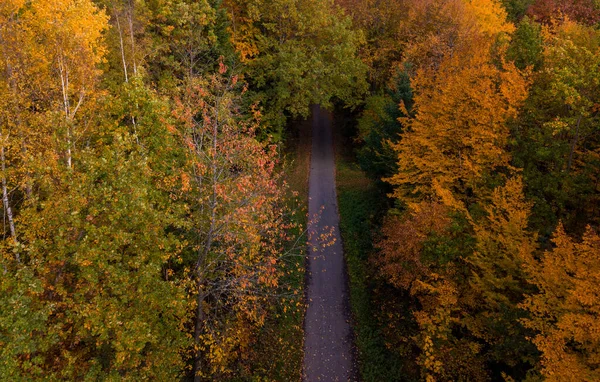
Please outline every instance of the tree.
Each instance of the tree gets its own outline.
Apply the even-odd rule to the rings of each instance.
[[[395,67],[401,62],[403,50],[398,44],[404,42],[405,23],[406,15],[411,9],[409,1],[399,0],[335,0],[337,4],[352,18],[354,28],[360,30],[364,33],[367,42],[359,48],[359,56],[368,68],[368,80],[372,87],[378,90],[383,90],[394,75]]]
[[[599,378],[597,363],[600,348],[599,323],[597,319],[598,310],[600,255],[600,237],[588,226],[581,242],[575,240],[567,235],[563,226],[559,224],[552,240],[556,248],[545,252],[540,260],[530,259],[527,269],[533,282],[539,289],[539,293],[532,293],[522,305],[531,313],[531,318],[523,320],[526,326],[538,332],[532,341],[542,353],[541,372],[548,381],[570,380],[593,381]]]
[[[536,251],[536,235],[528,233],[527,227],[531,206],[525,199],[522,179],[518,177],[507,181],[505,185],[494,190],[490,205],[486,207],[486,217],[473,224],[477,243],[476,252],[470,260],[475,267],[474,286],[483,294],[486,301],[486,310],[494,310],[502,306],[514,306],[522,298],[523,292],[527,290],[526,279],[523,273],[525,261]]]
[[[573,20],[592,26],[600,21],[600,8],[595,0],[537,0],[532,3],[527,10],[527,14],[534,19],[543,23],[551,23],[556,18],[561,18],[565,16]]]
[[[420,70],[412,83],[415,90],[415,117],[402,119],[408,130],[394,148],[398,154],[399,173],[389,178],[390,183],[397,187],[394,196],[408,202],[436,195],[449,205],[460,209],[469,205],[468,195],[485,196],[484,186],[496,171],[509,167],[510,155],[505,149],[509,135],[507,121],[517,115],[518,108],[527,95],[527,82],[513,64],[504,61],[501,69],[493,65],[484,40],[465,50],[459,50],[442,62],[439,69],[435,72]]]
[[[404,341],[415,343],[422,377],[428,380],[486,380],[498,378],[523,378],[535,362],[535,350],[526,340],[527,331],[516,321],[525,315],[516,306],[531,289],[523,272],[524,257],[536,250],[535,237],[526,230],[530,207],[523,195],[522,185],[511,162],[509,123],[516,118],[528,94],[529,80],[505,55],[513,26],[505,21],[506,14],[497,2],[448,1],[440,4],[421,3],[417,14],[440,15],[422,21],[429,29],[409,46],[406,57],[415,67],[411,84],[414,94],[411,114],[401,102],[403,134],[393,147],[398,156],[398,172],[387,179],[395,188],[394,197],[408,209],[400,218],[391,218],[384,224],[379,269],[382,276],[401,291],[408,291],[410,298],[406,314],[411,314],[417,327],[414,333],[404,335]],[[434,221],[445,223],[432,231],[429,227]],[[441,25],[438,33],[432,26],[437,24]],[[423,205],[438,206],[427,210]]]
[[[366,89],[365,68],[356,55],[362,40],[361,35],[351,29],[351,20],[344,16],[331,0],[323,1],[302,0],[298,1],[285,1],[229,0],[224,3],[231,20],[230,31],[233,45],[247,68],[247,76],[252,103],[259,102],[264,111],[263,123],[270,126],[268,133],[280,134],[287,116],[308,116],[311,103],[331,106],[333,100],[339,100],[350,106],[356,105]]]
[[[50,1],[33,1],[28,9],[27,23],[41,43],[36,48],[50,64],[46,78],[41,78],[45,83],[40,84],[46,91],[50,90],[48,102],[53,106],[49,111],[56,117],[59,112],[62,118],[56,121],[59,125],[58,135],[64,138],[64,157],[68,168],[73,167],[72,158],[80,133],[77,129],[76,117],[86,98],[95,97],[95,83],[100,73],[98,66],[103,60],[105,51],[101,36],[107,27],[107,16],[103,13],[89,0],[84,1],[64,0],[52,0]],[[58,109],[55,105],[61,105]]]
[[[186,149],[186,171],[181,175],[185,193],[181,197],[185,202],[187,211],[189,251],[183,275],[190,276],[186,285],[193,299],[193,337],[195,345],[191,352],[194,379],[222,378],[231,373],[235,361],[246,357],[256,330],[262,326],[279,283],[285,258],[290,255],[284,246],[289,240],[284,199],[286,187],[281,181],[281,174],[277,168],[277,147],[268,142],[260,143],[255,136],[259,111],[248,122],[241,119],[239,95],[236,90],[241,86],[235,75],[226,76],[227,68],[222,62],[219,72],[205,79],[191,79],[183,99],[178,101],[174,113],[181,127],[176,133]]]
[[[448,208],[439,203],[422,202],[407,212],[407,216],[402,219],[393,216],[388,218],[383,226],[382,232],[383,240],[379,243],[380,255],[374,262],[379,268],[381,274],[385,276],[390,283],[398,288],[411,289],[416,280],[428,273],[427,264],[423,264],[422,255],[425,243],[430,236],[445,234],[450,224],[448,213]]]
[[[466,306],[473,294],[465,286],[465,280],[469,278],[468,270],[461,262],[461,257],[469,251],[471,245],[468,235],[469,227],[459,222],[448,207],[438,202],[425,201],[412,206],[402,217],[389,217],[385,222],[382,230],[383,238],[379,244],[381,252],[374,262],[380,274],[408,300],[407,307],[389,330],[394,332],[394,327],[403,322],[403,327],[416,328],[414,332],[395,333],[399,342],[415,346],[419,351],[404,356],[415,357],[419,366],[421,378],[431,381],[440,380],[472,380],[483,381],[488,379],[482,345],[464,330],[469,311]],[[386,316],[395,313],[385,311]]]
[[[154,88],[161,93],[174,97],[180,90],[187,78],[217,71],[219,56],[225,56],[227,61],[235,61],[235,55],[226,29],[228,24],[227,16],[219,1],[166,0],[150,1],[115,0],[98,0],[106,9],[111,18],[112,27],[106,35],[111,48],[108,57],[109,70],[105,77],[106,84],[117,85],[135,75],[144,75],[148,83],[152,83]]]
[[[514,164],[523,168],[527,183],[526,191],[535,203],[531,222],[545,238],[550,236],[560,218],[568,232],[584,232],[587,222],[596,222],[598,164],[597,152],[599,145],[597,125],[598,83],[598,52],[600,39],[596,30],[574,22],[568,21],[556,25],[546,33],[544,40],[543,62],[535,79],[526,107],[518,123],[513,128],[516,143]]]
[[[537,236],[529,231],[528,227],[531,205],[525,198],[522,178],[518,176],[507,180],[505,185],[495,189],[492,195],[490,204],[485,207],[485,216],[473,221],[475,245],[475,251],[467,260],[473,270],[468,284],[474,297],[466,302],[468,315],[464,320],[465,325],[473,336],[484,342],[487,346],[486,355],[493,364],[504,366],[503,374],[517,379],[523,378],[524,374],[535,366],[538,361],[535,350],[527,340],[532,333],[524,328],[518,319],[526,317],[526,312],[518,307],[524,300],[527,293],[531,293],[534,289],[525,270],[526,266],[537,249]]]
[[[2,176],[2,201],[4,216],[8,219],[9,233],[14,245],[18,244],[17,234],[15,226],[15,216],[13,210],[13,204],[9,196],[13,182],[9,155],[14,140],[11,136],[15,129],[19,131],[19,123],[23,117],[21,110],[23,101],[19,91],[15,69],[16,60],[10,53],[16,49],[18,38],[16,33],[19,28],[18,13],[24,5],[24,1],[9,1],[0,6],[0,46],[3,60],[0,64],[2,71],[0,86],[0,103],[2,112],[0,116],[1,125],[0,142],[0,156]],[[14,256],[19,257],[18,253]]]
[[[12,199],[20,200],[19,194],[24,193],[27,200],[33,198],[34,188],[43,182],[34,183],[35,174],[57,166],[53,165],[58,156],[64,158],[68,167],[72,166],[72,153],[79,138],[75,116],[82,113],[84,100],[93,96],[98,64],[103,58],[102,34],[106,26],[106,19],[90,1],[76,3],[72,1],[26,2],[11,1],[2,5],[0,20],[0,50],[2,54],[0,102],[3,108],[0,118],[2,122],[1,145],[3,208],[8,217],[10,234],[14,243],[18,242],[17,216],[20,209]],[[54,138],[54,134],[61,138],[58,143]]]
[[[519,23],[517,28],[513,34],[511,43],[507,51],[507,58],[515,63],[516,67],[521,70],[531,67],[535,70],[539,70],[543,61],[543,40],[542,36],[541,25],[525,16]]]
[[[6,240],[2,242],[2,302],[5,307],[0,315],[1,376],[11,379],[123,379],[176,378],[183,368],[180,350],[186,347],[183,331],[179,330],[185,306],[182,287],[168,279],[168,263],[178,251],[178,240],[166,231],[173,225],[173,213],[163,208],[168,195],[158,181],[169,177],[156,165],[158,155],[168,162],[168,150],[156,150],[172,147],[158,116],[165,108],[137,81],[120,88],[119,97],[111,97],[97,88],[106,47],[101,39],[107,27],[107,17],[89,1],[33,1],[19,4],[22,8],[9,10],[9,24],[3,24],[3,52],[2,103],[11,104],[2,114],[3,132],[9,131],[14,139],[5,151],[6,179],[17,191],[24,190],[28,198],[19,204],[16,218],[18,246]],[[15,52],[8,49],[18,43],[23,47]],[[133,126],[128,116],[136,116],[137,124]],[[25,174],[26,181],[20,183],[18,174]],[[11,99],[11,93],[20,97]]]
[[[171,147],[168,135],[156,113],[165,109],[144,89],[123,89],[138,106],[137,134],[132,131],[127,116],[132,113],[124,99],[115,99],[96,111],[103,117],[117,115],[123,118],[89,120],[89,146],[72,154],[76,168],[56,174],[53,182],[44,188],[44,194],[36,195],[35,202],[22,207],[19,219],[21,230],[21,262],[10,261],[4,256],[5,276],[2,281],[3,303],[11,309],[4,310],[0,318],[0,340],[3,344],[1,374],[17,379],[29,378],[76,379],[172,379],[181,374],[183,363],[180,351],[188,346],[181,327],[186,306],[183,286],[172,281],[169,262],[175,261],[181,247],[178,238],[167,231],[175,224],[175,213],[164,207],[170,195],[159,187],[159,180],[169,177],[153,164],[159,155],[167,161],[169,150],[159,151],[156,147]]]
[[[412,108],[412,90],[407,72],[398,73],[394,86],[381,95],[376,94],[366,98],[365,107],[358,121],[358,132],[357,141],[361,145],[357,152],[357,159],[365,173],[378,181],[391,176],[397,172],[396,154],[392,146],[400,139],[403,128],[399,121],[399,117],[404,117],[398,106],[401,101],[409,114]]]

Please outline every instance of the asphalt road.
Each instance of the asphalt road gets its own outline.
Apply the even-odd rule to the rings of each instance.
[[[349,321],[348,290],[342,243],[339,232],[339,221],[335,183],[335,162],[333,150],[332,125],[332,114],[317,106],[312,107],[312,145],[311,166],[309,182],[309,211],[310,221],[316,214],[321,216],[316,222],[309,223],[310,246],[307,267],[306,301],[308,305],[305,317],[305,327],[303,376],[305,382],[322,381],[354,381],[352,333]],[[322,243],[321,234],[331,232],[333,227],[333,234],[327,241],[335,240],[334,244],[323,248],[313,249]]]

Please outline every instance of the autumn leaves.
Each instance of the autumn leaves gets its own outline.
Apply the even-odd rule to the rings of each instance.
[[[186,189],[180,197],[185,206],[189,227],[195,234],[190,237],[194,263],[184,270],[184,274],[194,274],[185,287],[195,295],[197,311],[188,313],[194,320],[194,374],[205,378],[226,373],[230,364],[234,364],[242,354],[251,352],[250,345],[255,331],[263,325],[279,283],[287,256],[292,255],[293,248],[285,248],[292,239],[288,235],[293,226],[286,218],[288,214],[285,199],[286,187],[277,168],[277,149],[268,142],[260,143],[253,136],[260,121],[258,112],[251,120],[244,122],[240,113],[240,84],[236,76],[230,77],[226,75],[228,68],[221,62],[217,73],[205,79],[198,78],[188,84],[185,92],[173,111],[181,127],[175,132],[186,149],[184,170],[181,174]]]
[[[266,320],[299,303],[297,291],[284,284],[288,258],[298,255],[296,220],[291,218],[276,136],[289,115],[305,114],[311,102],[327,102],[333,95],[350,101],[365,88],[361,66],[354,54],[359,38],[338,10],[323,2],[228,2],[228,9],[210,1],[11,0],[0,3],[0,106],[3,212],[7,222],[1,246],[0,317],[0,379],[85,379],[172,380],[183,377],[209,381],[252,373],[252,346]],[[283,7],[277,17],[290,17],[284,29],[271,27],[274,4]],[[239,35],[257,46],[250,54],[239,42]],[[309,18],[323,17],[316,30]],[[312,59],[311,65],[300,70],[304,57]],[[326,40],[335,37],[339,43],[333,49]],[[311,85],[322,83],[317,93]]]
[[[594,277],[583,269],[596,269],[600,261],[592,245],[599,238],[591,227],[599,223],[594,206],[598,197],[596,156],[598,149],[597,110],[599,48],[597,31],[587,18],[569,19],[569,7],[557,1],[549,21],[536,13],[545,1],[530,8],[529,15],[544,25],[516,13],[509,16],[520,20],[517,26],[507,20],[511,2],[454,0],[441,1],[389,1],[406,10],[405,16],[388,13],[389,19],[370,20],[356,17],[373,35],[398,41],[398,61],[386,49],[379,52],[387,61],[377,61],[383,71],[397,72],[388,78],[386,94],[372,96],[359,122],[360,138],[364,144],[358,155],[364,169],[380,171],[391,188],[395,204],[384,224],[378,253],[372,261],[381,277],[408,298],[403,312],[383,311],[389,327],[413,328],[411,332],[394,333],[388,342],[404,344],[397,351],[411,349],[419,367],[418,377],[433,381],[537,378],[595,380],[593,361],[599,344],[592,322],[597,306],[598,287],[592,287]],[[557,226],[551,246],[547,234]],[[392,100],[399,103],[398,111],[390,111]],[[582,201],[571,208],[568,197]],[[570,221],[568,231],[557,221]],[[378,53],[368,52],[369,61]],[[390,117],[398,117],[395,126]]]
[[[406,312],[384,311],[390,328],[411,328],[412,332],[387,331],[391,344],[403,344],[403,359],[416,360],[417,378],[485,380],[499,378],[598,379],[597,290],[600,158],[598,126],[600,70],[599,6],[590,0],[482,0],[339,0],[347,15],[330,1],[294,0],[227,0],[223,2],[187,0],[5,0],[0,2],[0,159],[4,232],[0,248],[0,377],[7,379],[172,379],[184,376],[210,380],[252,375],[252,346],[268,318],[277,310],[278,296],[295,295],[283,285],[293,230],[276,144],[284,136],[287,117],[307,115],[311,103],[358,105],[370,84],[376,92],[367,99],[359,124],[360,162],[372,177],[385,180],[395,204],[384,224],[379,256],[373,260],[380,277],[405,299]]]

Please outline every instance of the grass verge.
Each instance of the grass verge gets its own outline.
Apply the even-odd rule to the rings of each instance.
[[[386,198],[366,176],[355,162],[352,152],[352,144],[346,141],[340,132],[342,127],[337,123],[335,136],[336,148],[336,181],[341,232],[349,278],[350,300],[354,324],[355,344],[357,348],[360,378],[366,382],[375,381],[379,382],[403,380],[400,374],[402,367],[399,358],[388,350],[378,320],[375,318],[378,310],[374,307],[374,297],[377,285],[369,258],[375,254],[373,243],[382,213],[385,209]]]

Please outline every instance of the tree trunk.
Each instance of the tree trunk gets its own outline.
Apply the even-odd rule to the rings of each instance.
[[[571,169],[574,152],[579,139],[579,135],[580,125],[582,118],[582,116],[580,115],[577,122],[575,136],[571,145],[567,166],[567,174],[569,174]]]
[[[205,298],[205,294],[202,289],[202,279],[201,275],[202,271],[198,268],[198,276],[197,287],[198,291],[197,296],[197,301],[196,320],[195,325],[194,338],[196,346],[200,346],[200,338],[206,317],[203,308],[203,303]],[[201,351],[198,347],[195,353],[195,356],[193,368],[194,378],[194,382],[200,382],[202,379],[200,373],[203,368],[203,363]]]
[[[5,164],[5,160],[4,139],[0,135],[0,138],[2,141],[0,148],[0,155],[2,175],[2,196],[4,208],[8,219],[9,227],[11,236],[15,245],[18,243],[12,210],[8,196],[8,188],[7,181],[5,173],[6,168]],[[19,263],[20,261],[20,257],[17,251],[14,256]]]
[[[61,55],[59,55],[58,63],[61,82],[62,95],[63,99],[63,106],[66,124],[67,152],[66,151],[67,161],[67,165],[70,170],[72,167],[72,144],[71,129],[69,124],[70,116],[70,105],[68,92],[69,88],[69,78],[68,71],[64,64],[63,59]]]
[[[122,31],[118,14],[116,10],[116,8],[114,11],[116,23],[117,23],[117,30],[119,35],[120,49],[123,67],[124,72],[125,82],[127,83],[129,82],[127,65],[125,55],[123,38]]]
[[[130,0],[129,3],[129,7],[127,15],[129,26],[130,38],[131,48],[133,71],[134,76],[137,76],[137,72],[136,53],[136,49],[133,26],[134,8],[134,3]]]
[[[6,53],[6,49],[3,36],[0,33],[0,45],[2,48],[2,56],[4,56],[6,61],[6,67],[5,71],[6,79],[9,85],[12,95],[12,99],[14,114],[15,112],[14,118],[19,136],[21,140],[21,150],[23,157],[23,162],[27,164],[27,153],[26,138],[21,127],[23,126],[21,115],[21,109],[18,97],[19,93],[13,72],[12,66]],[[27,178],[25,182],[25,192],[28,199],[32,197],[32,188],[31,175],[29,171],[25,171],[25,175]]]

